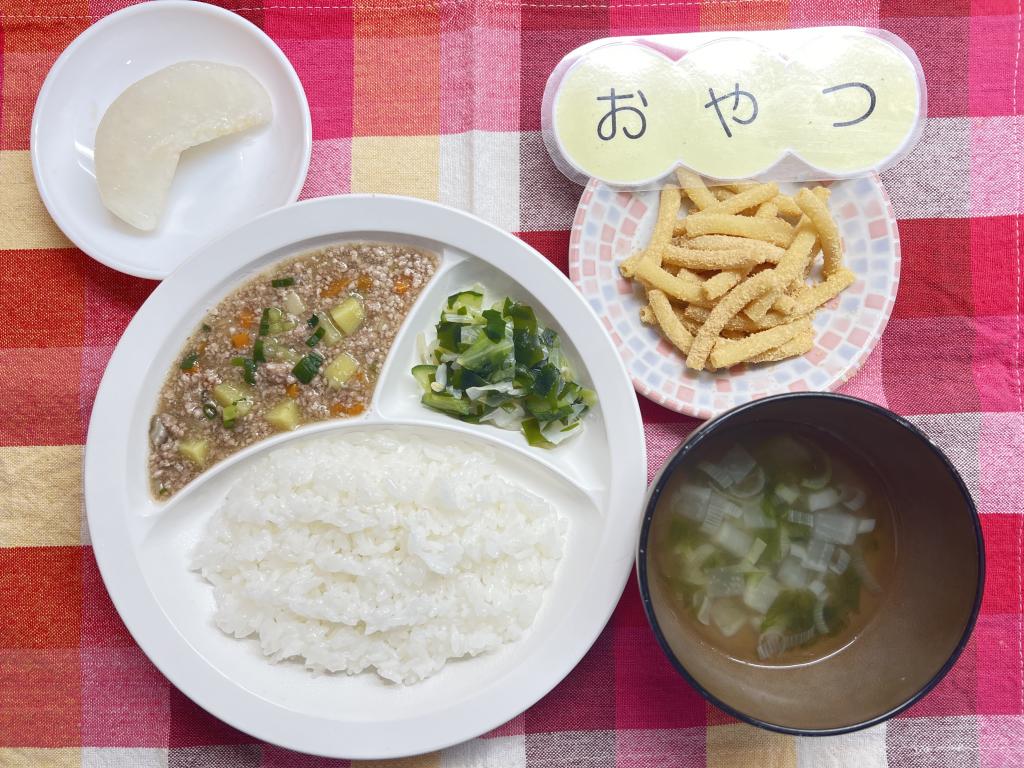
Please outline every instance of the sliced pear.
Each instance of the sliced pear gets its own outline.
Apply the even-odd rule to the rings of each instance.
[[[243,68],[213,62],[185,61],[166,67],[129,86],[108,108],[97,128],[94,157],[97,183],[103,204],[114,214],[132,226],[146,232],[157,226],[181,153],[188,148],[270,122],[272,115],[271,101],[265,88]]]

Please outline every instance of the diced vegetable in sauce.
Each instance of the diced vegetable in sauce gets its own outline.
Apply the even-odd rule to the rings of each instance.
[[[563,353],[557,333],[538,324],[532,308],[507,297],[484,309],[484,291],[473,288],[449,295],[435,328],[435,338],[425,350],[423,363],[412,368],[412,374],[422,390],[421,403],[428,407],[472,423],[491,423],[500,428],[520,430],[531,446],[549,448],[583,431],[583,416],[597,403],[595,393],[576,383],[573,371]]]
[[[398,244],[353,243],[326,247],[294,257],[244,283],[201,317],[194,334],[184,343],[163,386],[151,421],[149,469],[151,487],[155,495],[166,499],[207,468],[236,451],[271,434],[323,419],[352,417],[366,410],[382,365],[401,323],[438,265],[436,255]]]

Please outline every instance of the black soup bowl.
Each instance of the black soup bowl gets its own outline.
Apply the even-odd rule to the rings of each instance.
[[[978,516],[966,486],[949,460],[921,431],[884,408],[861,400],[829,393],[793,393],[762,399],[736,408],[701,426],[674,453],[651,485],[639,542],[637,564],[640,589],[645,610],[659,644],[677,671],[710,701],[739,719],[768,729],[802,735],[825,735],[846,732],[874,725],[907,708],[934,687],[955,662],[967,642],[979,610],[984,578],[984,548]],[[855,639],[840,650],[809,663],[771,665],[737,659],[717,646],[684,612],[657,571],[655,556],[660,516],[676,514],[667,502],[672,485],[695,470],[695,463],[706,450],[731,444],[738,430],[740,434],[769,434],[811,430],[825,433],[872,467],[892,509],[896,551],[890,579],[871,617]]]

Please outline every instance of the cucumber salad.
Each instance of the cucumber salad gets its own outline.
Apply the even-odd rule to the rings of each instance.
[[[582,432],[585,413],[597,403],[595,393],[577,383],[570,362],[563,353],[557,332],[539,324],[532,308],[507,296],[487,306],[483,289],[476,287],[450,295],[442,308],[431,338],[419,336],[421,363],[411,369],[422,390],[421,404],[467,422],[520,430],[531,446],[550,448]]]

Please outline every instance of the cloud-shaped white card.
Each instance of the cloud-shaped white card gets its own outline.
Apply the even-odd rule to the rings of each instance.
[[[846,178],[879,170],[897,162],[916,143],[927,106],[921,66],[912,50],[896,37],[875,31],[843,28],[807,36],[757,39],[757,35],[772,36],[770,32],[734,36],[727,33],[691,48],[674,60],[649,40],[613,41],[572,54],[553,72],[544,101],[545,138],[556,164],[579,181],[594,177],[613,185],[639,187],[656,184],[680,165],[708,177],[724,180],[770,175],[779,180]]]

